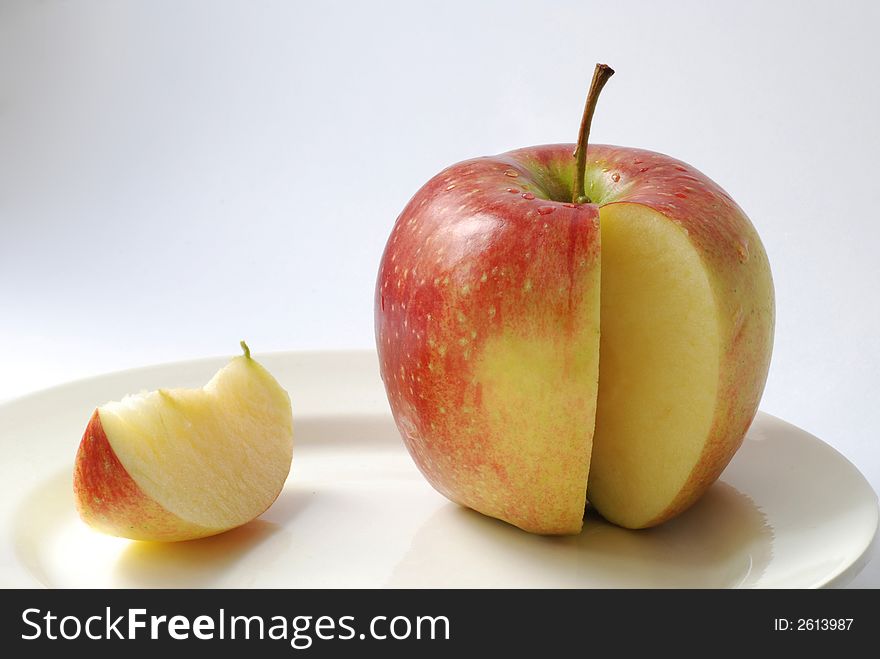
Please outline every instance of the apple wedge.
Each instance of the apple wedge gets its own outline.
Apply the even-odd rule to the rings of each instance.
[[[131,396],[98,407],[90,419],[75,459],[74,490],[77,508],[84,522],[105,533],[138,540],[179,541],[213,535],[243,525],[265,511],[279,495],[290,470],[293,442],[291,405],[288,395],[269,372],[251,358],[249,348],[242,342],[244,355],[233,359],[201,389],[166,389]]]

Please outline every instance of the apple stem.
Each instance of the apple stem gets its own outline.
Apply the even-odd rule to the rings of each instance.
[[[598,63],[595,68],[588,94],[580,126],[576,149],[574,155],[576,159],[576,169],[572,202],[578,204],[591,203],[590,199],[586,196],[585,185],[586,155],[591,123],[600,92],[610,77],[614,74],[614,70],[605,64]]]
[[[244,340],[240,340],[240,345],[243,351],[244,355],[247,359],[250,359],[251,357],[250,349]]]

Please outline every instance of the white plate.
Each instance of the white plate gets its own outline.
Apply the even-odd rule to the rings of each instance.
[[[107,375],[54,388],[0,406],[0,439],[4,476],[0,486],[0,587],[791,587],[843,586],[862,566],[878,525],[877,496],[857,469],[833,449],[801,429],[760,413],[734,461],[700,502],[682,516],[658,528],[636,532],[615,528],[590,513],[581,536],[564,538],[536,537],[448,502],[425,482],[405,451],[390,416],[374,353],[354,352],[256,355],[290,392],[294,406],[295,446],[292,474],[279,500],[258,520],[232,532],[203,540],[171,544],[138,543],[94,533],[77,518],[72,499],[72,463],[82,433],[94,406],[146,388],[203,385],[226,360],[214,359],[164,365]]]

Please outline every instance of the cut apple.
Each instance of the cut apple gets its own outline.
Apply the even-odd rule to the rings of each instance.
[[[178,541],[213,535],[247,523],[265,511],[279,495],[290,470],[293,443],[291,406],[288,395],[269,372],[251,358],[246,345],[242,344],[245,354],[232,360],[202,389],[161,390],[131,396],[99,407],[90,420],[76,457],[74,488],[79,514],[88,524],[106,533],[139,540]]]
[[[767,255],[750,220],[725,191],[689,164],[652,151],[587,143],[598,94],[614,70],[598,63],[590,87],[576,145],[543,145],[465,161],[444,169],[418,191],[395,222],[380,265],[375,298],[376,341],[389,404],[407,448],[430,484],[451,500],[538,534],[572,534],[581,530],[585,497],[607,520],[632,529],[657,525],[688,508],[715,481],[738,449],[756,413],[768,371],[774,331],[774,292]]]
[[[452,500],[535,533],[576,534],[582,526],[584,496],[605,518],[624,527],[641,528],[661,523],[689,507],[714,482],[739,447],[756,412],[768,370],[774,326],[773,288],[767,257],[756,231],[740,208],[715,183],[685,163],[646,150],[590,145],[585,176],[590,204],[568,202],[575,176],[571,145],[547,145],[460,163],[442,172],[419,191],[401,215],[384,254],[376,290],[376,331],[382,376],[399,430],[418,467],[435,488]]]

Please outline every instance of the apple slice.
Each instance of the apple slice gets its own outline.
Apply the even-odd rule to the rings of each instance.
[[[95,410],[79,446],[74,469],[74,492],[79,515],[91,526],[106,533],[137,540],[180,541],[217,534],[249,522],[267,509],[279,495],[291,467],[293,440],[290,397],[269,372],[251,358],[249,348],[242,342],[244,355],[233,359],[201,389],[160,390],[126,397],[121,401],[108,403]]]

